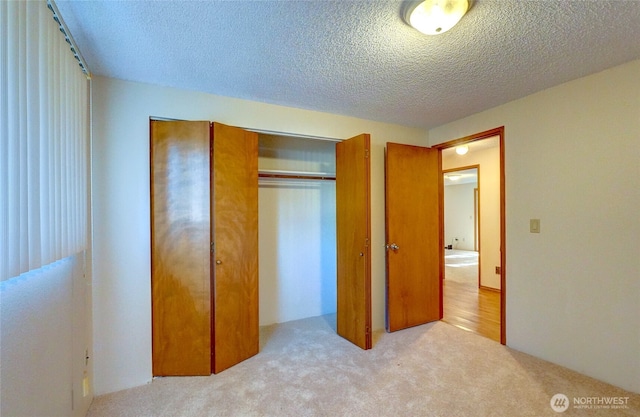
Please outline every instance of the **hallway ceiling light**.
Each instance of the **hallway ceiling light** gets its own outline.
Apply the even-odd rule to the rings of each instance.
[[[456,146],[456,153],[459,155],[464,155],[467,153],[469,149],[467,145]]]
[[[450,180],[455,181],[459,180],[462,176],[461,174],[451,174],[446,177]]]
[[[459,21],[467,11],[469,6],[468,0],[425,0],[420,3],[414,8],[409,10],[408,21],[412,27],[425,34],[430,35],[437,35],[446,32],[459,22]]]

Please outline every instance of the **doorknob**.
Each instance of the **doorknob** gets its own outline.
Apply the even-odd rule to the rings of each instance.
[[[222,264],[222,261],[220,260],[216,260],[216,264],[218,265]]]
[[[385,248],[388,250],[392,250],[396,251],[399,250],[399,246],[397,244],[393,243],[385,245]]]

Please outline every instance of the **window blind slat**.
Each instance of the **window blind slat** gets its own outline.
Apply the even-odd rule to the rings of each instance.
[[[8,13],[8,6],[6,2],[0,2],[0,35],[0,139],[0,180],[0,201],[8,201],[9,194],[8,189],[8,140],[4,140],[9,137],[8,126],[8,60],[8,40],[9,26],[4,24],[9,20]],[[0,278],[8,275],[8,264],[5,255],[8,251],[8,244],[9,240],[8,235],[8,204],[0,204],[0,254],[4,254],[0,257]]]
[[[39,97],[41,93],[39,82],[40,63],[38,46],[40,29],[38,12],[34,9],[35,4],[27,4],[26,27],[27,40],[26,61],[26,138],[25,142],[27,163],[24,167],[26,180],[27,235],[32,236],[41,236],[41,222],[39,217],[40,203],[40,171],[41,167],[40,142],[40,121],[42,117],[40,113]],[[33,269],[38,267],[42,262],[40,241],[33,239],[29,239],[27,248],[28,268]]]
[[[20,180],[19,161],[20,155],[19,142],[20,138],[19,117],[21,102],[19,98],[20,82],[20,49],[24,47],[20,41],[21,34],[20,19],[20,7],[10,7],[15,4],[11,1],[8,8],[8,22],[9,36],[14,34],[19,38],[12,42],[8,38],[8,86],[7,91],[8,101],[7,114],[8,112],[7,123],[8,135],[7,139],[8,165],[8,193],[6,202],[8,219],[7,228],[8,245],[6,249],[8,253],[7,265],[9,274],[15,274],[20,272],[21,264],[21,243],[19,237],[19,229],[21,220],[18,212],[20,200]],[[21,2],[16,2],[19,6]]]

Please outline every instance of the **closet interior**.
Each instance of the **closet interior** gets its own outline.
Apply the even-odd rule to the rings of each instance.
[[[333,313],[336,312],[336,174],[335,141],[259,133],[258,138],[258,155],[259,229],[260,325],[266,325]]]

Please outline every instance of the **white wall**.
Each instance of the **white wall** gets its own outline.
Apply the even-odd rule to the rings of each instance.
[[[501,288],[500,275],[495,273],[495,266],[501,266],[500,245],[500,153],[499,142],[495,142],[499,146],[477,150],[471,149],[466,155],[459,155],[452,151],[449,157],[443,157],[443,170],[475,165],[479,165],[478,175],[480,212],[479,224],[479,246],[480,252],[479,261],[481,286],[497,289]],[[484,139],[488,141],[493,139]]]
[[[15,416],[84,416],[92,399],[91,390],[83,397],[82,381],[85,376],[90,377],[90,368],[85,366],[85,348],[90,348],[89,317],[87,303],[87,280],[84,273],[85,263],[84,252],[0,283],[0,338],[1,342],[0,363],[0,415],[8,417]]]
[[[94,303],[95,393],[102,394],[146,383],[151,379],[151,309],[150,305],[149,116],[194,120],[210,120],[242,127],[333,138],[349,138],[361,133],[371,133],[372,271],[372,314],[374,329],[384,328],[384,146],[387,141],[420,145],[426,144],[426,134],[424,130],[329,114],[222,97],[201,93],[99,77],[94,77],[92,94],[93,104],[93,149],[94,281],[93,291]]]
[[[475,182],[474,183],[458,184],[453,184],[445,186],[444,191],[444,245],[452,244],[453,249],[474,251],[474,191],[477,186]]]
[[[429,131],[429,142],[435,144],[505,125],[506,201],[506,284],[507,344],[512,347],[635,392],[640,392],[640,227],[638,213],[640,198],[640,59],[608,70],[561,85]],[[529,234],[529,221],[532,217],[541,219],[540,234]]]
[[[336,249],[335,182],[302,180],[261,180],[259,188],[259,239],[260,325],[266,325],[336,312]]]

